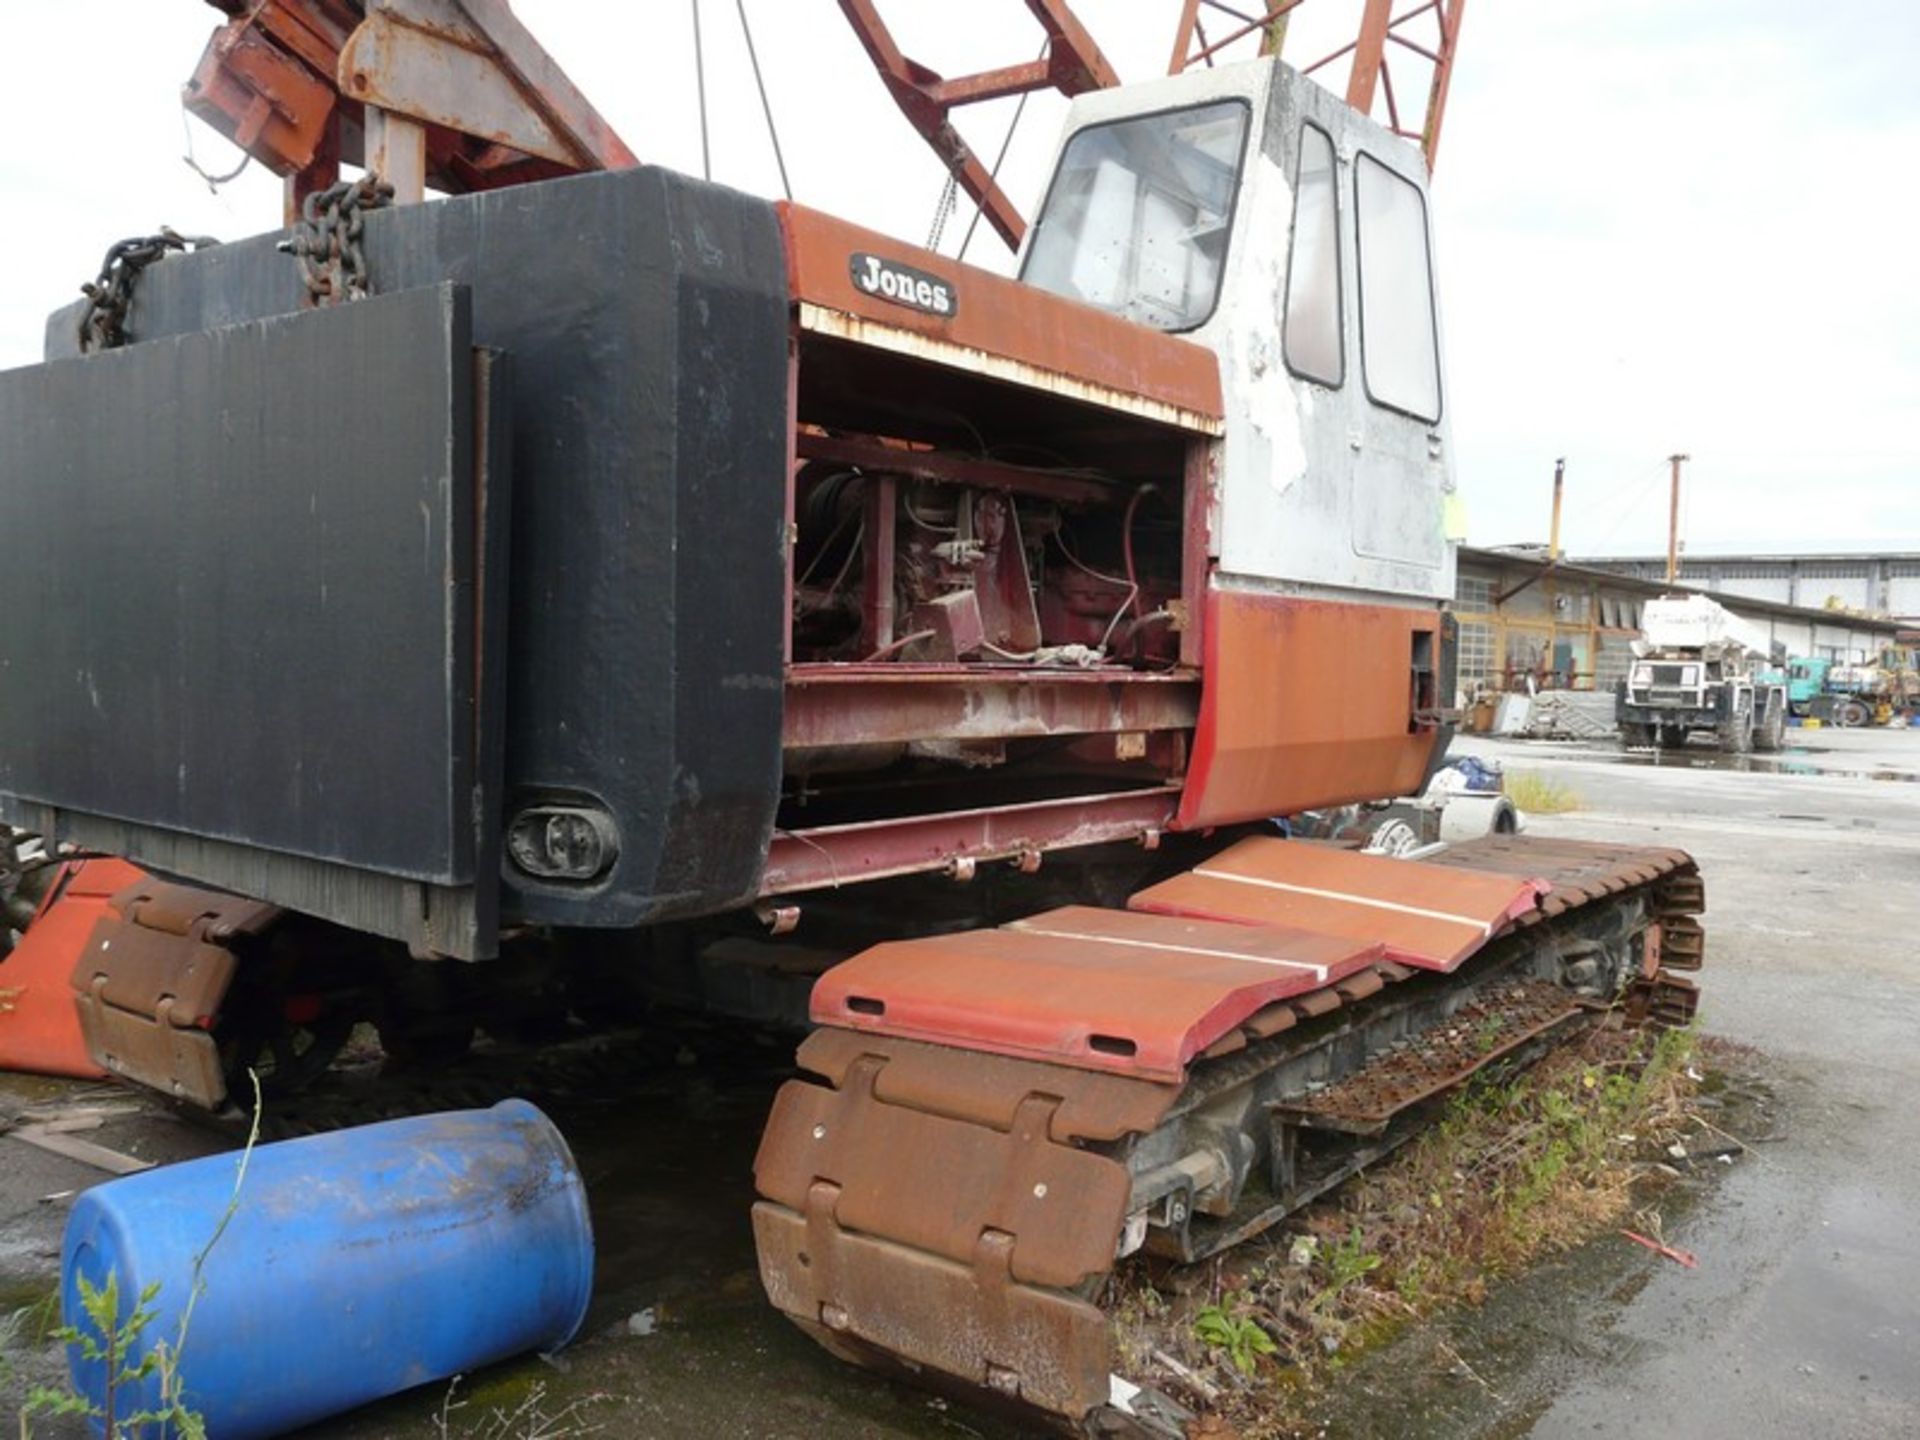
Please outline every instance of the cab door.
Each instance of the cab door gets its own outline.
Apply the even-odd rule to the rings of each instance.
[[[1447,565],[1443,509],[1447,472],[1438,323],[1426,201],[1414,152],[1402,145],[1376,150],[1363,144],[1355,153],[1351,175],[1358,366],[1365,402],[1354,407],[1350,440],[1354,450],[1351,544],[1357,556],[1409,573],[1399,577],[1410,589],[1434,584]]]

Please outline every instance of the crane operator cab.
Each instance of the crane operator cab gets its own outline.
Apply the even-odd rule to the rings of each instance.
[[[1279,584],[1303,594],[1362,591],[1400,604],[1451,597],[1455,564],[1442,519],[1451,482],[1424,159],[1417,149],[1275,59],[1083,95],[1074,101],[1046,199],[1019,258],[1023,281],[1205,345],[1220,359],[1227,414],[1209,537],[1222,580],[1264,589]]]

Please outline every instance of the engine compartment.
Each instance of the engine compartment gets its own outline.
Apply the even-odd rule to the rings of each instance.
[[[1205,582],[1206,437],[1045,389],[1045,376],[945,355],[916,355],[846,337],[810,312],[803,295],[796,327],[789,623],[780,834],[1102,794],[1163,791],[1184,773],[1199,701],[1198,597]]]

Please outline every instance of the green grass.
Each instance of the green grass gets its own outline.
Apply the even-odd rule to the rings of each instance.
[[[1551,780],[1535,772],[1516,772],[1506,777],[1505,793],[1517,809],[1530,814],[1562,814],[1582,809],[1584,799],[1574,787]]]
[[[1118,1277],[1114,1318],[1123,1375],[1173,1389],[1184,1402],[1221,1414],[1245,1440],[1271,1440],[1316,1432],[1302,1405],[1322,1381],[1408,1324],[1451,1306],[1480,1304],[1491,1283],[1624,1222],[1657,1234],[1661,1219],[1651,1204],[1673,1172],[1664,1164],[1667,1145],[1695,1130],[1694,1031],[1636,1031],[1603,1025],[1518,1073],[1497,1074],[1465,1087],[1446,1104],[1430,1129],[1389,1159],[1292,1218],[1278,1232],[1174,1276],[1137,1264]],[[1491,1027],[1474,1038],[1490,1048],[1501,1038]]]

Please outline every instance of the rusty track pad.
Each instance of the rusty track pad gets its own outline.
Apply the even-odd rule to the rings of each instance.
[[[1380,959],[1379,944],[1295,929],[1067,906],[1003,927],[880,944],[830,969],[813,989],[812,1018],[823,1024],[1170,1082],[1181,1079],[1190,1060],[1265,1006],[1337,985]]]
[[[1497,934],[1533,911],[1550,888],[1546,881],[1510,875],[1442,868],[1429,863],[1365,854],[1310,842],[1256,836],[1237,843],[1191,871],[1137,893],[1128,904],[1133,911],[1211,918],[1245,925],[1286,926],[1383,946],[1388,958],[1421,969],[1450,972]]]
[[[71,976],[83,1035],[94,1060],[110,1072],[212,1110],[228,1098],[220,1058],[211,1030],[237,965],[232,942],[265,931],[280,915],[278,907],[220,893],[146,878],[115,895],[91,933]]]
[[[1093,1145],[1156,1124],[1179,1094],[1174,1086],[823,1028],[804,1047],[801,1061],[833,1082],[789,1081],[777,1098],[754,1168],[761,1199],[753,1217],[763,1283],[772,1302],[853,1359],[862,1345],[1063,1416],[1078,1417],[1106,1401],[1111,1360],[1107,1319],[1080,1292],[1113,1264],[1132,1185],[1125,1163]],[[948,1061],[976,1062],[975,1086]]]

